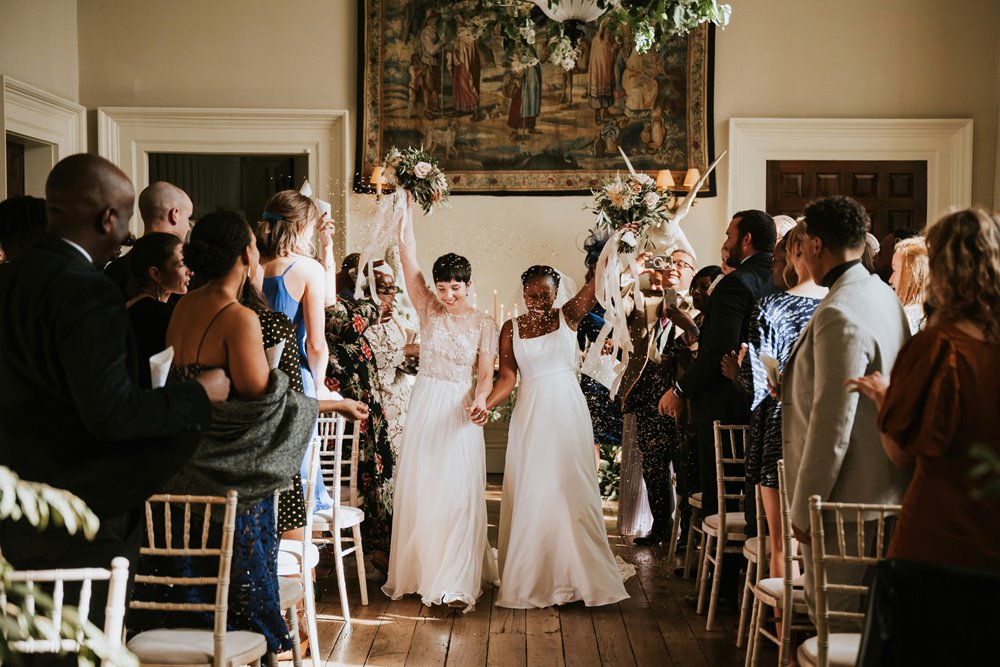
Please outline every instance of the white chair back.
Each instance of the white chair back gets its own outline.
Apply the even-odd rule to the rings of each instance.
[[[21,607],[39,636],[22,636],[13,632],[15,625],[7,624],[5,629],[7,644],[12,652],[22,654],[52,654],[64,652],[77,653],[89,643],[81,626],[89,620],[94,581],[109,581],[103,631],[106,644],[112,648],[121,647],[129,564],[125,557],[117,557],[112,560],[110,570],[101,568],[84,568],[41,570],[17,570],[8,572],[0,581],[0,610],[5,610],[10,602]],[[80,585],[79,601],[75,608],[65,605],[66,582]],[[64,636],[64,621],[71,621],[77,628],[74,636]],[[51,604],[40,604],[40,597],[51,595]]]
[[[343,504],[353,507],[360,507],[363,501],[358,492],[358,472],[360,441],[360,422],[353,422],[351,432],[345,436],[346,430],[346,419],[342,416],[331,413],[320,415],[319,421],[320,453],[320,468],[322,472],[322,479],[333,496],[334,489],[339,494],[337,504]],[[341,452],[339,460],[333,446],[337,436],[336,420],[340,421],[340,432]],[[344,446],[348,448],[346,461],[343,455]],[[343,497],[345,489],[348,497]]]
[[[225,640],[227,629],[228,601],[236,517],[237,491],[230,489],[226,497],[154,495],[147,500],[145,506],[147,544],[140,549],[140,555],[166,557],[218,557],[217,575],[213,577],[160,576],[137,574],[135,578],[136,584],[176,586],[215,586],[215,604],[163,602],[133,599],[129,608],[162,611],[214,612],[214,659],[217,666],[225,661]],[[208,546],[213,508],[223,507],[221,543],[219,547]],[[183,508],[183,530],[182,543],[175,546],[172,529],[175,508]],[[198,512],[200,512],[200,531],[193,535],[192,520],[199,522]],[[163,522],[159,526],[154,519],[156,511],[161,511]]]
[[[745,425],[724,425],[715,420],[714,424],[717,483],[718,511],[721,520],[720,525],[724,525],[727,512],[727,501],[738,501],[739,511],[742,512],[745,500],[746,458],[746,449],[749,427]]]
[[[900,513],[900,505],[856,503],[841,503],[823,502],[819,495],[809,497],[813,579],[815,592],[818,665],[824,666],[828,664],[829,639],[832,621],[840,620],[844,621],[863,622],[865,613],[830,609],[829,598],[830,593],[852,594],[864,599],[868,595],[869,585],[838,583],[830,580],[827,564],[874,565],[884,558],[889,536],[886,530],[886,517]],[[836,550],[831,552],[827,549],[825,530],[831,524],[836,532]],[[868,555],[866,548],[869,535],[865,523],[874,523],[874,555]],[[847,541],[845,523],[851,526],[853,544]]]

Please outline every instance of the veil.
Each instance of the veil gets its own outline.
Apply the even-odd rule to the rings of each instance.
[[[553,308],[560,308],[577,294],[578,289],[574,280],[560,270],[550,266],[559,276],[559,283],[555,300],[553,304]],[[518,276],[516,289],[512,292],[509,311],[505,304],[501,304],[504,308],[504,313],[501,320],[505,321],[508,317],[524,314],[527,310],[523,295],[523,286]]]

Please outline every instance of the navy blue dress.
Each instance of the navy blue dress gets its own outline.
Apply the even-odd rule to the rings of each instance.
[[[820,303],[820,299],[792,295],[786,292],[777,292],[761,298],[754,307],[749,320],[748,349],[743,361],[739,383],[752,395],[750,433],[746,457],[747,482],[777,489],[777,461],[782,458],[781,403],[769,394],[766,371],[759,357],[762,353],[779,361],[779,369],[783,369],[798,338]]]

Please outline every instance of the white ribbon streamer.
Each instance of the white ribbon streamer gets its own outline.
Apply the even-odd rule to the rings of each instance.
[[[630,337],[624,297],[622,293],[622,279],[623,269],[628,268],[634,277],[631,287],[636,304],[640,301],[639,283],[638,278],[639,272],[636,260],[636,249],[621,254],[618,249],[623,237],[633,232],[625,229],[619,229],[613,233],[605,245],[595,267],[595,293],[597,300],[605,309],[605,323],[593,344],[589,348],[584,364],[598,364],[606,341],[611,340],[613,348],[611,354],[614,359],[621,351],[621,359],[615,366],[615,379],[609,390],[611,398],[616,396],[633,348]]]
[[[398,241],[399,231],[404,216],[412,217],[412,209],[407,204],[406,191],[398,187],[395,192],[382,198],[374,221],[359,255],[359,271],[367,272],[369,291],[372,299],[376,302],[374,272],[371,264],[376,260],[384,260],[387,249]],[[363,281],[358,279],[353,297],[360,298],[364,295]]]

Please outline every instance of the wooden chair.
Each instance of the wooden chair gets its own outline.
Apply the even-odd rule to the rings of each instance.
[[[360,526],[365,517],[363,510],[357,507],[342,504],[342,485],[333,484],[334,503],[331,508],[310,514],[313,522],[310,532],[312,543],[333,546],[343,620],[347,623],[350,619],[343,558],[353,553],[355,557],[362,604],[368,605],[367,583]],[[318,437],[322,451],[334,452],[334,470],[341,470],[345,464],[343,460],[343,449],[346,418],[338,415],[321,415],[318,421]],[[353,451],[358,449],[358,438],[353,436]],[[355,421],[353,430],[355,434],[360,432],[360,425]],[[345,550],[342,542],[346,540],[353,545]],[[351,537],[345,537],[341,534],[345,530],[351,530]]]
[[[686,500],[691,511],[684,559],[682,578],[689,578],[691,569],[695,561],[694,553],[702,548],[704,541],[704,534],[701,528],[702,496],[701,492],[697,492],[688,496]],[[672,531],[670,551],[668,553],[668,560],[672,565],[676,552],[676,547],[679,540],[680,522],[680,512],[679,510]],[[700,573],[700,556],[697,569]]]
[[[16,570],[8,572],[0,581],[0,610],[6,610],[8,603],[20,605],[41,636],[20,636],[10,624],[5,629],[7,646],[14,654],[39,654],[76,653],[93,644],[81,628],[72,636],[64,636],[64,622],[71,608],[64,604],[66,583],[80,584],[80,595],[75,610],[76,621],[81,625],[88,621],[94,581],[109,581],[109,585],[103,630],[105,644],[111,648],[121,647],[129,564],[125,557],[117,557],[112,560],[110,570],[101,568],[81,568],[46,570]],[[39,595],[51,596],[51,610],[42,610],[36,602]],[[6,583],[17,589],[17,600],[9,600]]]
[[[319,560],[318,549],[312,541],[313,520],[315,509],[315,488],[319,473],[321,441],[318,435],[309,446],[308,455],[309,464],[306,485],[306,522],[301,540],[295,542],[296,548],[280,550],[278,567],[280,602],[282,610],[286,611],[293,644],[292,650],[294,667],[301,667],[302,656],[298,630],[298,622],[296,606],[300,601],[304,602],[306,620],[308,627],[310,652],[316,665],[320,659],[315,591],[312,573]],[[291,541],[282,539],[282,545]]]
[[[886,516],[900,513],[900,505],[852,503],[829,503],[814,495],[810,497],[810,527],[813,577],[815,594],[815,611],[817,636],[809,639],[799,646],[797,657],[799,664],[814,667],[853,667],[856,663],[860,646],[861,633],[830,632],[831,621],[847,621],[863,623],[865,615],[861,612],[830,610],[829,597],[831,592],[849,594],[863,598],[867,596],[869,587],[863,584],[838,583],[830,581],[827,564],[835,563],[872,566],[883,559],[888,540],[886,528]],[[824,530],[831,524],[836,531],[837,551],[828,554]],[[866,543],[871,534],[866,531],[866,521],[874,523],[874,555],[866,554]],[[847,545],[845,523],[850,525],[855,544],[853,549]]]
[[[139,659],[142,665],[183,665],[211,667],[238,667],[249,664],[259,667],[261,658],[266,652],[266,640],[261,634],[247,631],[227,631],[228,600],[238,492],[230,490],[225,498],[214,496],[185,496],[155,495],[146,501],[147,545],[141,548],[140,555],[154,557],[218,557],[217,575],[213,577],[158,576],[137,574],[135,584],[174,586],[215,586],[215,604],[163,602],[133,599],[129,608],[170,612],[214,612],[214,629],[158,629],[141,632],[128,642],[128,647]],[[213,507],[224,507],[220,547],[209,547]],[[174,545],[171,527],[175,516],[174,507],[183,510],[183,537],[181,545]],[[154,508],[162,505],[162,525],[154,521]],[[200,524],[200,534],[192,536],[193,521]],[[139,585],[136,598],[142,589]]]
[[[342,458],[341,464],[336,464],[335,453],[332,447],[320,450],[320,467],[323,481],[329,490],[339,486],[340,492],[341,504],[358,508],[363,507],[364,497],[358,494],[358,472],[360,441],[360,422],[353,422],[351,432],[347,435],[345,426],[345,446],[348,450],[346,459]]]
[[[745,449],[748,427],[744,425],[722,425],[716,420],[714,426],[717,477],[718,513],[706,517],[702,523],[705,538],[700,567],[700,582],[697,609],[698,614],[704,613],[705,602],[708,597],[708,610],[705,629],[711,631],[714,623],[720,585],[722,565],[726,553],[740,554],[745,540],[745,518],[742,512],[745,483]],[[739,511],[727,511],[727,501],[738,501]],[[712,566],[712,576],[711,591],[709,595],[709,565]]]
[[[756,536],[747,538],[743,546],[743,554],[747,561],[747,565],[744,585],[740,598],[740,613],[738,623],[736,639],[736,647],[741,647],[747,628],[747,621],[750,616],[754,587],[764,578],[764,574],[767,570],[770,552],[766,526],[766,518],[759,484],[755,488],[756,528]],[[761,558],[761,549],[763,553]]]
[[[745,665],[755,667],[758,662],[761,635],[775,643],[779,647],[778,665],[783,667],[790,662],[790,650],[791,634],[793,630],[814,631],[814,625],[809,621],[804,589],[800,578],[796,579],[793,575],[795,563],[802,560],[797,554],[797,542],[792,535],[790,511],[783,460],[778,460],[778,472],[783,551],[783,577],[760,578],[752,590],[753,604],[750,633]],[[765,627],[767,609],[783,610],[780,636]]]

